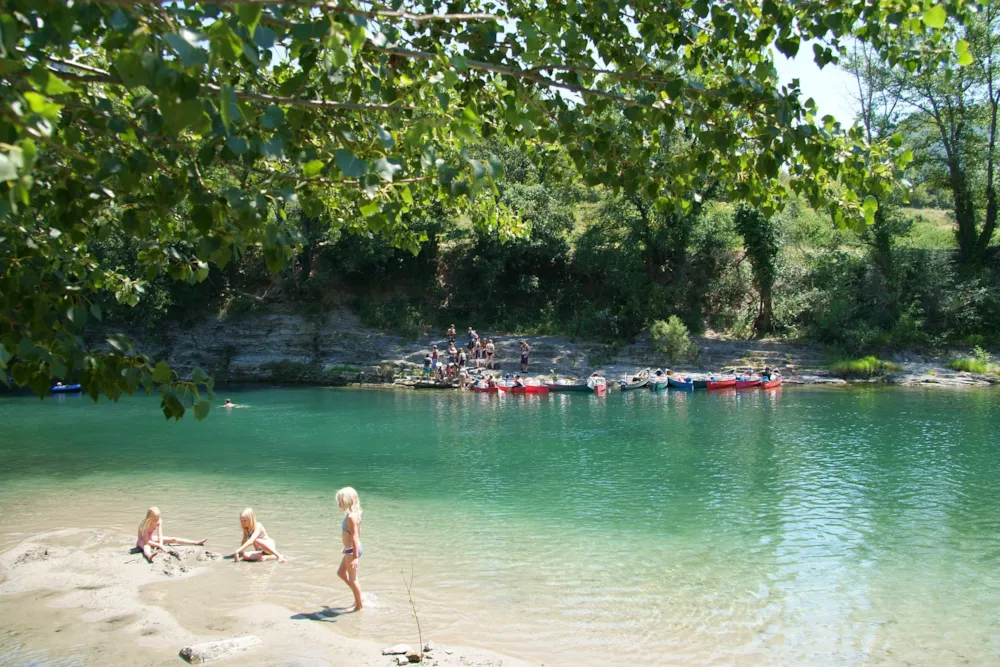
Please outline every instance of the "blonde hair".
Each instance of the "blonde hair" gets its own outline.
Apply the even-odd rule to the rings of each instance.
[[[355,514],[359,517],[362,515],[362,509],[357,491],[352,487],[344,487],[336,493],[335,499],[341,509],[348,515]]]
[[[149,533],[151,528],[155,526],[159,521],[161,517],[161,513],[157,506],[149,507],[144,518],[140,523],[138,529],[138,537],[144,537]]]
[[[241,528],[244,532],[243,535],[245,539],[248,535],[252,535],[256,527],[256,518],[254,510],[248,507],[243,510],[240,515],[241,524]],[[242,525],[242,521],[245,517],[249,520],[249,526],[244,528]]]

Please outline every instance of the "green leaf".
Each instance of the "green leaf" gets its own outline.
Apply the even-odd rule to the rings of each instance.
[[[373,169],[376,174],[385,181],[392,182],[393,179],[396,172],[402,169],[402,166],[391,162],[385,158],[379,158],[374,164]]]
[[[166,126],[173,132],[178,133],[187,128],[192,128],[197,131],[204,130],[208,122],[202,102],[198,100],[188,100],[176,104],[170,103],[161,103],[161,110]]]
[[[270,129],[277,129],[284,121],[284,113],[280,107],[273,104],[269,106],[260,120],[260,124],[264,127]]]
[[[75,90],[60,79],[51,71],[46,68],[37,65],[31,72],[28,78],[35,88],[44,94],[48,96],[62,94],[71,93]]]
[[[205,41],[205,35],[182,28],[179,32],[166,34],[163,38],[167,43],[180,57],[183,64],[188,67],[201,67],[208,64],[208,53],[198,45],[198,41]]]
[[[864,200],[863,207],[866,212],[870,211],[873,213],[878,210],[879,207],[877,199],[873,195],[868,195]]]
[[[258,26],[253,35],[254,42],[262,49],[267,50],[271,49],[275,44],[277,37],[275,31],[265,26]]]
[[[369,165],[365,162],[359,159],[350,151],[346,149],[338,149],[335,154],[335,161],[337,166],[346,177],[360,179],[369,171]]]
[[[219,108],[221,120],[227,133],[231,132],[234,120],[239,114],[239,108],[236,99],[234,90],[231,85],[227,84],[220,89]]]
[[[119,32],[123,32],[129,28],[130,24],[127,17],[120,9],[116,9],[112,14],[109,20],[110,27]]]
[[[194,404],[194,409],[195,419],[200,421],[204,419],[208,416],[211,406],[209,402],[205,400],[201,400]]]
[[[957,41],[955,49],[958,57],[958,65],[965,66],[971,65],[974,61],[972,54],[970,51],[968,41],[963,39]]]
[[[275,136],[266,141],[259,141],[258,146],[259,152],[265,157],[271,159],[278,159],[284,156],[284,141],[281,136]]]
[[[0,153],[0,182],[15,181],[18,179],[18,171],[15,163],[6,153]]]
[[[387,130],[381,126],[377,126],[377,133],[378,137],[386,149],[392,149],[395,144],[395,140],[392,134]]]
[[[226,144],[231,151],[238,156],[241,155],[247,151],[249,146],[246,140],[241,137],[230,135],[232,136],[227,137]]]
[[[247,29],[249,34],[253,36],[262,16],[263,6],[259,5],[242,4],[237,6],[237,15],[240,21]]]
[[[165,361],[161,361],[156,364],[152,374],[152,381],[158,384],[166,384],[171,382],[172,378],[172,372],[168,364]]]
[[[929,27],[935,29],[943,29],[945,26],[947,18],[947,13],[943,5],[935,5],[925,11],[922,18],[924,23]]]
[[[378,202],[371,202],[371,203],[361,206],[359,210],[364,217],[369,217],[377,213],[380,209]]]
[[[123,334],[113,334],[106,339],[113,351],[119,354],[126,354],[131,346]]]
[[[66,312],[67,319],[77,327],[81,327],[85,323],[87,316],[87,310],[80,306],[74,306],[70,308]]]
[[[62,105],[50,101],[45,97],[38,93],[29,91],[24,93],[25,100],[28,102],[29,107],[32,112],[50,121],[54,122],[58,121]]]
[[[0,344],[0,369],[5,369],[8,363],[11,358],[11,355],[3,344]]]
[[[401,192],[401,197],[405,203],[412,206],[414,204],[414,200],[409,186],[404,186]]]
[[[313,177],[319,174],[325,165],[325,163],[321,160],[313,160],[308,162],[302,166],[302,172],[304,177]]]

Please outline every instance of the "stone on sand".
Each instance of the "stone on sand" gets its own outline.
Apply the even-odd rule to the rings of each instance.
[[[404,655],[408,653],[412,650],[410,646],[406,644],[398,644],[392,647],[383,649],[382,652],[383,655]]]
[[[250,635],[219,641],[201,643],[182,648],[179,653],[180,657],[190,664],[203,664],[239,653],[249,651],[260,647],[263,643],[258,637]]]

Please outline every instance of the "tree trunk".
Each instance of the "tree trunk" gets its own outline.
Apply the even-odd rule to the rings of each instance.
[[[773,311],[772,286],[769,280],[757,285],[760,301],[760,305],[758,314],[754,322],[754,330],[757,335],[765,335],[773,332]]]
[[[973,201],[964,167],[956,158],[948,160],[949,178],[954,200],[954,209],[957,226],[956,235],[959,246],[959,260],[964,265],[974,265],[977,261],[977,230],[976,219]]]

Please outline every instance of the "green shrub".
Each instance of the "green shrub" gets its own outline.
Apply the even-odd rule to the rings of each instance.
[[[952,360],[949,364],[949,368],[956,371],[984,374],[990,372],[990,368],[989,364],[976,359],[967,357]]]
[[[667,354],[671,361],[689,356],[694,352],[695,347],[690,340],[688,329],[678,316],[672,314],[667,321],[657,320],[650,327],[650,340],[655,350]]]
[[[870,378],[882,376],[889,372],[900,371],[901,367],[897,364],[879,359],[874,356],[868,356],[860,359],[844,360],[833,363],[830,368],[840,376],[847,378]]]
[[[997,371],[996,367],[992,364],[992,359],[990,353],[982,347],[977,345],[973,349],[972,357],[965,357],[953,360],[949,363],[949,367],[953,370],[981,374],[991,373]]]

